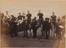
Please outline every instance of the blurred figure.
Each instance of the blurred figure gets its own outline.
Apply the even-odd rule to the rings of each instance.
[[[52,38],[55,37],[56,25],[57,19],[56,21],[57,17],[56,19],[57,15],[56,17],[55,12],[52,12],[51,21],[50,21],[52,26],[51,35]]]
[[[43,18],[43,13],[41,13],[40,9],[38,14],[37,14],[39,18],[38,21],[40,31],[41,30],[42,35],[43,37],[43,32],[42,27],[44,19]]]
[[[28,31],[27,33],[28,27],[27,20],[25,19],[22,24],[22,25],[24,32],[24,36],[22,36],[28,38]]]
[[[45,38],[48,39],[49,39],[50,32],[51,26],[50,21],[49,23],[49,18],[45,18],[45,21],[43,23],[43,29],[45,33]]]
[[[27,22],[28,28],[27,28],[31,38],[32,35],[31,30],[31,23],[32,19],[31,21],[32,14],[28,11],[27,12],[27,16],[26,14],[27,18]]]
[[[62,39],[63,31],[64,27],[61,22],[61,20],[62,19],[58,18],[58,22],[56,24],[56,33],[55,31],[56,35],[57,40],[58,39]]]
[[[32,24],[33,34],[33,38],[36,38],[37,36],[37,21],[35,16],[33,20],[32,19]]]
[[[11,16],[12,18],[10,22],[9,21],[10,27],[10,36],[12,37],[16,37],[17,35],[17,25],[15,21],[16,19],[12,14]]]
[[[4,22],[3,17],[4,19],[4,13],[0,12],[0,16],[1,22],[1,32],[2,34],[4,32],[3,28],[4,30]]]
[[[8,31],[8,20],[7,16],[4,15],[4,13],[1,13],[2,19],[2,28],[3,26],[2,30],[3,28],[3,33],[5,33],[5,35]]]
[[[6,24],[6,31],[8,35],[9,32],[9,25],[8,21],[10,20],[9,12],[8,11],[4,12],[7,13],[5,15],[7,19],[5,20]]]
[[[18,23],[17,26],[18,24],[18,32],[22,31],[22,24],[24,16],[20,14],[22,13],[20,12],[19,11],[18,21],[17,19]]]

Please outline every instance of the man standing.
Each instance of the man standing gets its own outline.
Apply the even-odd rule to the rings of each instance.
[[[26,14],[27,18],[27,26],[28,24],[27,28],[30,34],[30,36],[32,36],[31,29],[31,19],[32,15],[28,10],[27,12],[27,16]]]
[[[12,18],[10,22],[9,21],[10,27],[10,36],[13,37],[17,36],[17,25],[15,21],[16,19],[12,14],[11,16]]]
[[[18,32],[21,31],[22,31],[22,23],[24,18],[25,18],[23,14],[22,16],[20,11],[18,18]]]
[[[51,21],[52,28],[51,32],[51,36],[54,37],[55,37],[56,25],[56,21],[57,15],[56,17],[55,12],[52,12]]]
[[[44,22],[43,17],[43,13],[41,13],[40,9],[38,14],[37,14],[39,18],[38,21],[40,29],[41,27],[42,29],[43,20]],[[43,35],[43,31],[41,29],[42,37]]]
[[[36,17],[32,20],[32,24],[33,34],[33,38],[36,38],[37,36],[37,24]]]
[[[51,25],[49,21],[49,18],[45,18],[45,21],[43,23],[43,29],[45,32],[45,38],[48,39],[50,34]]]

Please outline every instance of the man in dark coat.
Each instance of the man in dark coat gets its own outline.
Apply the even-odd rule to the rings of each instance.
[[[50,21],[49,23],[49,18],[45,18],[45,21],[43,23],[43,29],[45,32],[45,36],[47,40],[49,37],[51,26]]]
[[[37,24],[36,17],[32,20],[32,24],[33,34],[33,38],[36,38],[37,36]]]
[[[40,28],[42,25],[44,20],[43,19],[43,14],[39,9],[39,13],[37,14],[39,18],[38,20],[39,26]],[[43,37],[43,30],[41,30],[42,35]]]
[[[22,24],[22,28],[24,32],[24,36],[22,36],[28,38],[28,31],[27,33],[28,27],[27,20],[24,20]]]
[[[28,24],[27,28],[30,33],[29,36],[30,34],[30,38],[32,36],[31,31],[31,19],[32,15],[28,10],[27,12],[27,16],[26,14],[27,18],[27,26]]]
[[[12,15],[11,14],[12,18],[10,22],[9,20],[10,28],[10,33],[11,37],[17,36],[17,26],[15,20],[16,20],[14,16]]]

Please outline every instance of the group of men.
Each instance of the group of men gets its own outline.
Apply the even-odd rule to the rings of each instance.
[[[35,38],[37,37],[37,31],[40,27],[41,29],[40,28],[41,32],[40,30],[41,33],[41,38],[44,37],[45,39],[49,39],[50,35],[50,30],[54,30],[52,31],[53,35],[56,33],[56,35],[61,35],[60,29],[61,30],[59,26],[60,25],[59,21],[61,20],[59,19],[57,19],[57,17],[53,11],[51,18],[46,17],[44,20],[43,16],[44,16],[42,12],[41,14],[40,10],[38,14],[37,13],[38,18],[39,16],[38,21],[35,16],[32,20],[31,16],[32,18],[32,14],[28,11],[26,15],[24,15],[24,12],[22,16],[20,12],[19,15],[17,18],[13,15],[11,15],[11,18],[5,17],[5,20],[4,21],[8,27],[8,29],[6,29],[10,31],[7,31],[9,35],[12,37],[14,37],[18,36],[19,31],[20,32],[24,32],[23,37],[24,37],[28,38],[29,36],[28,35],[28,31],[32,34],[33,33],[32,37]],[[3,20],[4,16],[2,13],[2,16],[1,14]],[[7,14],[8,16],[8,12],[6,12]],[[2,20],[1,22],[3,22]],[[39,31],[38,30],[38,32],[39,32]],[[53,34],[53,32],[54,32],[54,33]]]

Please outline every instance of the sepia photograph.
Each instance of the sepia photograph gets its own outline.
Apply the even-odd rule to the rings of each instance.
[[[66,0],[0,0],[0,48],[66,48]]]

